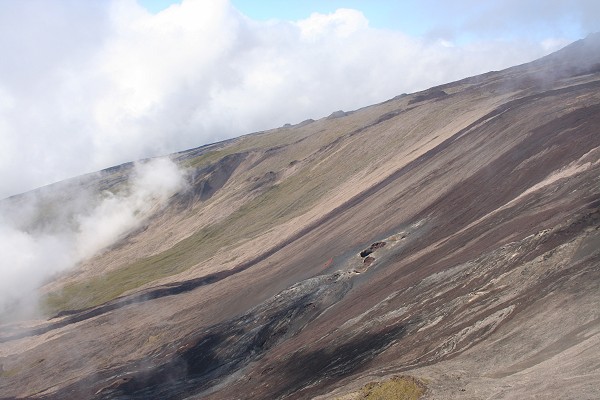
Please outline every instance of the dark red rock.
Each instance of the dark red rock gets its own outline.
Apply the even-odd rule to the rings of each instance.
[[[370,256],[368,256],[363,260],[363,264],[366,266],[370,266],[375,260],[375,258]]]

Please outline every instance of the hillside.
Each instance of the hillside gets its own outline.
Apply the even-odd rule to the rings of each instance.
[[[355,398],[362,385],[397,375],[411,376],[426,386],[425,398],[600,398],[600,175],[600,34],[596,34],[534,62],[454,82],[350,112],[339,111],[317,121],[310,120],[170,155],[187,181],[161,202],[149,203],[139,224],[123,231],[115,242],[44,282],[38,291],[42,317],[0,324],[0,398],[274,399],[279,398]],[[86,191],[86,199],[127,192],[134,165],[127,164],[3,200],[4,209],[15,210],[34,199],[40,211],[25,224],[30,231],[73,219],[75,193]],[[78,202],[76,207],[91,207],[89,200]]]

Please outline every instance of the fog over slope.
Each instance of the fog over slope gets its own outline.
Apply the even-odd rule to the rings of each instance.
[[[0,203],[0,239],[3,256],[0,262],[0,315],[22,318],[36,312],[38,299],[36,288],[57,273],[71,268],[111,245],[144,222],[146,218],[163,206],[171,195],[185,187],[185,175],[169,159],[163,158],[135,164],[128,177],[121,185],[99,192],[81,185],[48,187],[26,196]]]

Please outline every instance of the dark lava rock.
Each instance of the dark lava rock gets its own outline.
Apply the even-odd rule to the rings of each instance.
[[[339,110],[334,112],[327,117],[327,119],[334,119],[343,117],[349,114],[341,110]]]
[[[386,244],[386,242],[385,242],[381,241],[383,242],[378,242],[374,243],[369,247],[374,250],[384,247]]]
[[[312,123],[316,121],[313,119],[307,119],[301,122],[296,125],[297,127],[301,127]]]
[[[442,90],[434,90],[418,95],[409,101],[408,104],[409,105],[420,102],[428,100],[430,100],[447,96],[448,94]]]
[[[372,244],[366,249],[362,251],[361,250],[360,256],[364,258],[365,257],[366,257],[372,253],[376,250],[385,246],[386,244],[386,242],[382,242],[376,242]]]
[[[360,256],[364,258],[365,257],[366,257],[373,252],[369,247],[368,249],[366,249],[362,251],[361,250]]]

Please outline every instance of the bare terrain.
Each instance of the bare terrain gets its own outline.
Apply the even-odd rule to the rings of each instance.
[[[534,62],[454,82],[350,112],[337,111],[319,121],[310,120],[175,154],[170,157],[185,171],[189,184],[120,241],[40,287],[42,318],[0,324],[0,398],[178,399],[183,398],[232,399],[353,399],[366,383],[403,375],[422,381],[428,399],[518,399],[529,398],[600,399],[600,34],[596,34]],[[35,191],[48,205],[61,202],[55,194],[84,187],[98,193],[122,186],[132,166],[125,165]],[[28,193],[2,201],[14,208],[34,193]]]

